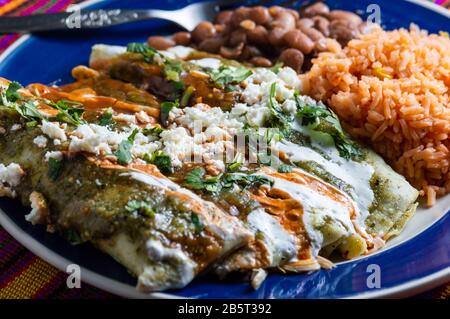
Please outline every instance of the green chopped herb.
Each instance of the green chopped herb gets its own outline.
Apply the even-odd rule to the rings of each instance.
[[[31,128],[37,126],[38,122],[36,121],[28,121],[30,122],[26,122],[26,126],[29,128]]]
[[[341,157],[348,159],[356,159],[362,156],[363,153],[360,147],[354,142],[347,138],[335,113],[328,109],[322,104],[306,104],[299,100],[298,92],[294,95],[297,105],[297,116],[301,121],[302,125],[307,126],[316,131],[328,134],[332,138],[337,149]]]
[[[170,112],[174,107],[178,107],[179,105],[178,101],[173,102],[165,101],[167,102],[162,102],[160,108],[160,122],[165,128],[168,124],[168,119]]]
[[[141,54],[144,58],[145,61],[150,63],[153,61],[153,57],[157,54],[157,50],[145,44],[141,43],[129,43],[127,47],[127,52],[137,53]]]
[[[230,163],[227,167],[227,172],[234,172],[239,171],[243,163],[243,157],[241,153],[237,153],[232,163]]]
[[[220,87],[225,87],[230,84],[237,84],[243,81],[249,77],[253,72],[250,70],[242,66],[238,67],[235,67],[222,65],[218,70],[211,71],[210,75],[211,79],[214,83]]]
[[[276,74],[278,74],[280,70],[283,66],[283,63],[282,62],[278,62],[269,69]]]
[[[155,151],[150,157],[148,154],[145,154],[143,159],[148,163],[157,166],[160,171],[165,174],[169,174],[173,172],[173,170],[170,156],[160,150],[157,150],[159,151]]]
[[[145,201],[137,200],[130,200],[125,207],[125,209],[128,213],[132,213],[136,212],[140,214],[141,215],[146,216],[152,218],[154,218],[155,214],[155,212],[149,203]]]
[[[277,171],[280,173],[288,173],[292,172],[293,167],[287,164],[281,164],[280,166],[279,164]]]
[[[151,135],[154,136],[159,137],[160,135],[164,130],[163,128],[157,126],[149,128],[144,128],[141,133],[147,136]]]
[[[195,90],[196,89],[192,86],[189,86],[184,92],[181,98],[180,102],[180,106],[183,107],[187,106],[191,97]]]
[[[10,83],[5,93],[5,95],[6,99],[10,102],[14,102],[21,98],[20,94],[17,91],[22,88],[22,85],[17,82],[10,82]]]
[[[50,157],[48,161],[48,174],[49,178],[53,180],[57,180],[60,175],[62,171],[63,166],[63,162],[61,161],[59,161],[54,158]]]
[[[195,227],[197,233],[201,233],[203,231],[204,227],[204,226],[197,213],[192,212],[191,215],[191,220],[193,223]]]
[[[278,128],[282,131],[285,130],[289,122],[293,121],[291,117],[283,112],[276,98],[276,87],[277,83],[275,81],[271,86],[269,96],[269,107],[271,114],[271,116],[268,122],[267,126],[271,127]]]
[[[113,119],[113,112],[111,109],[107,109],[102,115],[100,118],[99,123],[100,126],[110,127],[114,125],[115,123],[115,121]]]
[[[72,106],[80,106],[81,104],[77,102],[65,100],[61,100],[54,103],[50,103],[50,107],[51,106],[60,112],[56,115],[56,121],[67,123],[76,126],[87,123],[81,118],[84,112],[84,109],[75,107]]]
[[[24,103],[18,104],[20,103],[15,103],[10,106],[15,109],[21,116],[30,121],[41,120],[45,119],[45,117],[42,113],[41,114],[37,108],[36,102],[32,101],[25,101]]]
[[[114,154],[117,158],[119,164],[124,165],[129,164],[132,160],[132,155],[131,150],[133,146],[135,137],[139,130],[135,129],[132,133],[127,139],[122,141],[119,145],[118,149],[114,152]]]

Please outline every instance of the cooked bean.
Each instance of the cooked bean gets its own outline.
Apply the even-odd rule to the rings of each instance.
[[[319,31],[313,28],[299,28],[302,32],[308,36],[311,40],[316,41],[320,39],[324,38],[324,35]]]
[[[178,32],[173,35],[173,39],[177,45],[181,45],[186,46],[190,44],[191,38],[191,34],[188,32]]]
[[[232,14],[233,16],[233,11],[227,10],[226,11],[222,11],[218,13],[214,20],[215,23],[218,24],[228,24],[230,21]]]
[[[309,54],[314,48],[315,44],[314,43],[309,37],[299,30],[294,29],[288,32],[284,35],[283,39],[285,44],[290,47],[293,48],[300,50],[301,52],[305,54]]]
[[[285,10],[279,12],[271,23],[271,27],[274,28],[279,27],[277,28],[282,28],[287,30],[291,30],[295,28],[296,24],[296,20],[293,15],[288,12]]]
[[[296,23],[296,27],[299,28],[309,28],[314,26],[314,21],[312,19],[308,18],[301,18],[303,19],[299,19]]]
[[[351,20],[333,20],[330,24],[330,37],[335,39],[343,45],[346,45],[349,41],[357,36],[360,32],[358,28],[358,24],[353,23]]]
[[[239,27],[240,23],[244,20],[248,19],[249,17],[250,9],[246,7],[240,7],[234,11],[231,17],[229,22],[231,26],[235,27]]]
[[[241,54],[244,46],[244,43],[241,43],[241,44],[233,48],[222,46],[220,49],[220,54],[224,57],[230,59],[234,59],[238,58]]]
[[[262,55],[261,51],[256,47],[255,46],[247,45],[243,48],[242,53],[240,56],[240,59],[244,60],[248,60],[253,57],[258,57]]]
[[[329,20],[324,17],[320,16],[315,16],[317,17],[313,17],[312,19],[314,23],[314,27],[319,31],[325,36],[328,37],[330,33],[329,28],[329,24],[330,24]]]
[[[274,5],[276,6],[271,6],[269,9],[269,14],[273,17],[277,16],[280,12],[285,10],[286,9],[280,6]]]
[[[298,50],[293,48],[290,48],[283,51],[280,56],[279,59],[283,64],[292,68],[298,73],[302,72],[301,71],[304,60],[304,56],[303,53]]]
[[[323,52],[328,51],[327,39],[326,38],[322,38],[315,42],[315,50],[318,52]]]
[[[312,17],[320,15],[326,15],[330,12],[329,7],[325,4],[321,2],[319,2],[305,8],[302,12],[302,16],[308,17]]]
[[[245,43],[247,40],[247,33],[246,31],[241,29],[237,29],[232,32],[229,37],[228,42],[227,42],[230,47],[234,47],[240,44],[241,43]]]
[[[227,25],[221,24],[214,24],[214,26],[217,34],[218,33],[225,33],[226,29],[227,31],[228,29]]]
[[[159,36],[150,36],[147,41],[148,45],[158,50],[165,50],[171,47],[175,46],[175,42],[171,39],[165,37]]]
[[[206,51],[211,53],[215,53],[219,52],[220,48],[225,44],[225,39],[219,36],[215,36],[211,38],[209,38],[204,40],[199,44],[198,49],[202,51]]]
[[[283,38],[285,34],[286,34],[288,30],[282,28],[276,27],[275,26],[269,33],[268,37],[269,43],[273,45],[274,46],[279,46],[283,44]]]
[[[300,19],[300,15],[299,14],[296,10],[288,8],[286,8],[286,11],[292,15],[293,15],[294,19],[296,20]]]
[[[333,10],[326,16],[331,20],[345,20],[353,22],[354,24],[358,24],[362,23],[362,19],[356,14],[348,11],[338,10]]]
[[[255,65],[261,67],[270,67],[272,66],[272,62],[268,59],[263,57],[257,56],[259,57],[254,57],[250,59],[250,63],[254,64]]]
[[[271,17],[268,9],[262,6],[257,6],[250,9],[249,15],[248,17],[257,24],[259,25],[263,25],[268,23],[271,19]]]
[[[195,27],[191,34],[192,36],[193,41],[197,42],[198,43],[202,41],[215,35],[216,31],[213,24],[212,23],[207,21],[203,21]]]
[[[243,20],[240,24],[241,27],[246,30],[253,30],[256,26],[255,22],[253,20],[247,19],[245,20]]]
[[[255,29],[248,31],[247,34],[248,41],[253,44],[257,44],[258,45],[267,43],[269,33],[266,28],[260,25],[255,27]]]

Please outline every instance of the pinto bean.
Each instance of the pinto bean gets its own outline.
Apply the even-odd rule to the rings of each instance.
[[[199,44],[198,49],[202,51],[210,52],[211,53],[215,53],[219,52],[220,48],[225,44],[225,39],[219,36],[215,36],[204,40]]]
[[[251,7],[249,14],[248,13],[248,18],[253,21],[258,25],[262,25],[266,24],[271,21],[271,17],[267,8],[262,6],[257,6],[252,8]]]
[[[239,57],[242,53],[244,47],[244,43],[242,43],[237,46],[232,48],[228,47],[222,46],[219,51],[222,56],[228,59],[235,59]]]
[[[330,12],[329,7],[325,4],[321,2],[319,2],[305,8],[302,12],[302,16],[307,17],[312,17],[320,15],[326,15]]]
[[[328,37],[330,33],[329,28],[330,21],[325,18],[321,16],[315,16],[317,17],[313,17],[312,19],[314,23],[314,27],[319,31],[325,36]]]
[[[202,41],[215,35],[216,31],[214,26],[211,22],[205,21],[203,21],[195,27],[191,34],[193,41],[199,43]]]
[[[245,43],[247,40],[247,33],[246,31],[241,29],[233,30],[229,37],[228,42],[227,42],[230,47],[234,47],[241,43]]]
[[[179,45],[187,46],[190,44],[191,40],[191,34],[188,32],[177,32],[172,37],[176,44]]]
[[[281,54],[279,58],[279,61],[283,62],[283,64],[292,68],[298,73],[301,73],[302,68],[304,60],[304,56],[302,52],[296,49],[292,48],[289,48],[284,50]]]
[[[331,20],[344,20],[352,22],[359,25],[359,24],[363,22],[361,18],[356,14],[348,11],[338,10],[334,10],[328,13],[327,17]]]
[[[272,62],[268,59],[263,57],[258,56],[250,59],[250,63],[251,63],[257,66],[262,67],[270,67],[272,66]]]
[[[316,41],[320,39],[324,38],[324,35],[319,31],[313,28],[299,28],[302,32],[308,36],[311,40]]]
[[[247,45],[243,48],[242,53],[240,56],[240,59],[244,60],[248,60],[252,58],[253,57],[258,57],[262,55],[261,51],[256,47],[255,46]]]
[[[296,27],[299,28],[310,28],[314,26],[314,21],[312,19],[308,18],[301,18],[303,19],[299,19],[296,23]]]
[[[222,11],[218,13],[214,20],[215,24],[226,24],[230,23],[231,16],[233,15],[233,11],[227,10],[226,11]]]
[[[276,27],[275,26],[269,33],[268,37],[269,43],[273,45],[274,46],[279,46],[283,44],[283,38],[285,34],[286,34],[288,30],[282,28]]]
[[[277,28],[282,28],[286,30],[291,30],[295,28],[296,24],[296,20],[292,14],[285,10],[279,12],[271,23],[271,27],[274,28],[279,27]]]
[[[360,32],[358,28],[358,24],[356,24],[349,20],[333,20],[330,24],[330,37],[336,39],[340,44],[345,45],[352,39],[356,37]]]
[[[231,17],[229,22],[231,26],[237,28],[243,20],[249,19],[249,17],[250,9],[246,7],[240,7],[234,11]]]
[[[259,25],[254,28],[256,29],[250,30],[247,33],[247,38],[250,43],[259,45],[267,43],[268,39],[269,32],[267,30],[264,26]]]
[[[256,23],[252,20],[248,19],[244,20],[240,23],[240,25],[241,27],[246,30],[252,30],[256,27]]]
[[[147,43],[149,46],[154,48],[158,50],[165,50],[171,47],[175,46],[175,42],[172,39],[160,36],[152,36],[148,38]]]
[[[311,53],[314,48],[315,45],[313,41],[305,34],[299,30],[294,29],[288,32],[284,35],[283,39],[285,44],[290,47],[293,48],[300,50],[302,53],[307,54]]]

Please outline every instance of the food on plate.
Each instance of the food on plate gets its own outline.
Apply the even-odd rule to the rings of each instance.
[[[371,32],[350,41],[346,47],[336,52],[322,53],[313,63],[311,71],[303,76],[303,92],[328,104],[337,114],[347,132],[353,136],[368,143],[377,152],[382,155],[395,170],[406,177],[426,198],[428,207],[434,204],[436,195],[444,195],[450,191],[450,155],[449,151],[450,115],[449,105],[450,69],[450,41],[447,33],[430,34],[414,25],[410,30],[403,29],[391,31],[385,31],[377,27]]]
[[[379,156],[347,135],[335,114],[322,103],[302,94],[302,83],[293,68],[277,65],[271,68],[253,67],[184,46],[175,46],[160,51],[140,43],[131,43],[126,47],[99,45],[93,47],[89,66],[77,66],[71,71],[77,82],[59,87],[35,84],[22,88],[18,83],[2,80],[0,114],[0,178],[1,194],[19,198],[33,209],[25,218],[35,224],[46,224],[49,231],[56,231],[79,243],[89,241],[116,259],[138,278],[138,288],[145,292],[185,287],[197,274],[210,270],[223,277],[232,272],[250,273],[252,286],[257,288],[270,270],[301,272],[333,267],[333,259],[351,259],[380,249],[389,238],[399,233],[415,211],[418,192],[400,175],[394,172]]]
[[[223,11],[218,14],[213,22],[206,21],[202,22],[191,32],[177,32],[170,38],[158,36],[151,36],[148,40],[148,45],[157,49],[165,50],[176,45],[191,46],[199,50],[222,55],[223,57],[243,61],[247,61],[257,66],[268,67],[272,66],[277,60],[299,72],[308,70],[310,66],[310,59],[320,52],[333,50],[340,45],[336,41],[344,45],[356,36],[369,30],[372,26],[362,21],[358,15],[352,12],[340,10],[332,10],[325,4],[320,1],[306,7],[299,11],[292,9],[275,6],[268,8],[262,6],[248,7],[240,7],[234,10]]]

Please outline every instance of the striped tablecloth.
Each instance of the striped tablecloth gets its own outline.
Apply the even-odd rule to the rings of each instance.
[[[81,298],[117,298],[117,297],[87,284],[83,283],[81,288],[69,289],[66,284],[67,274],[58,270],[30,252],[14,239],[0,226],[0,298],[56,298],[60,299]],[[49,13],[64,10],[68,5],[79,2],[81,0],[0,0],[0,15],[28,15],[34,13]],[[417,298],[440,299],[450,299],[450,283],[415,297]],[[17,33],[0,36],[0,54],[18,38]],[[450,0],[434,0],[439,4],[450,8]]]

